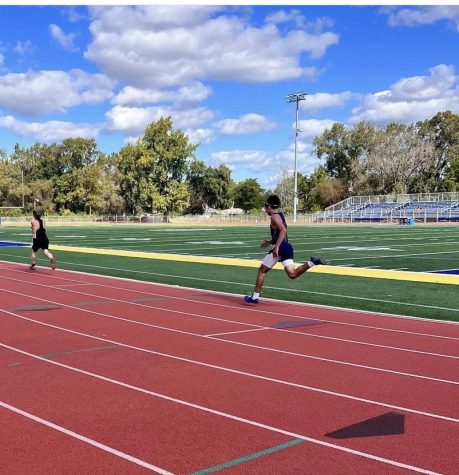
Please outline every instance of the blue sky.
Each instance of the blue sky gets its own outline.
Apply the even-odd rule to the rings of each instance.
[[[162,116],[172,116],[175,127],[184,130],[194,143],[200,143],[196,156],[210,166],[225,164],[231,168],[236,181],[254,176],[264,188],[275,187],[281,173],[293,169],[295,106],[283,100],[289,92],[308,91],[306,100],[301,102],[298,147],[298,171],[308,174],[320,163],[313,153],[311,140],[337,121],[350,126],[362,120],[382,126],[392,121],[409,123],[429,118],[439,111],[450,110],[459,114],[459,6],[377,6],[251,5],[225,6],[188,4],[179,6],[17,6],[0,5],[0,147],[11,153],[16,142],[26,147],[36,142],[58,142],[67,137],[95,137],[102,151],[110,153],[141,136],[146,125]]]

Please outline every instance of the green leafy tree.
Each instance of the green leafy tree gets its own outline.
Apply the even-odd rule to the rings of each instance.
[[[262,207],[264,203],[265,197],[264,191],[260,186],[257,180],[258,179],[251,178],[241,181],[235,185],[233,199],[234,197],[234,206],[242,209],[246,212],[253,209],[258,209]]]
[[[365,122],[360,122],[352,128],[348,129],[342,124],[338,123],[333,124],[332,129],[326,129],[323,134],[314,140],[315,152],[319,158],[325,160],[325,167],[329,176],[339,179],[345,186],[345,192],[351,193],[351,185],[356,181],[361,170],[361,164],[373,149],[377,130],[373,125]]]
[[[173,130],[171,117],[161,119],[148,125],[145,130],[144,137],[135,144],[123,147],[118,154],[118,165],[121,175],[120,182],[121,192],[130,211],[137,213],[159,211],[167,217],[170,213],[184,209],[184,202],[190,199],[187,187],[183,182],[190,165],[190,161],[197,146],[190,144],[187,136],[179,129]]]
[[[0,206],[13,207],[22,206],[22,196],[25,191],[22,186],[21,168],[7,159],[7,155],[0,150]]]
[[[417,123],[420,135],[425,139],[433,141],[435,150],[435,161],[431,170],[425,172],[424,179],[428,184],[431,191],[455,191],[459,183],[457,179],[457,164],[459,160],[459,115],[455,114],[450,111],[438,112],[435,116],[428,120]]]
[[[120,173],[116,164],[116,154],[107,155],[103,154],[98,161],[98,165],[100,172],[98,179],[99,195],[100,199],[97,205],[93,207],[91,211],[106,214],[121,214],[125,212],[126,208],[125,202],[121,195],[120,186]]]
[[[324,205],[323,204],[325,200],[327,202],[331,201],[327,198],[324,199],[324,193],[321,189],[321,184],[329,178],[328,174],[324,166],[322,165],[316,168],[310,176],[306,177],[302,176],[299,182],[299,189],[300,205],[306,212],[314,212],[323,209]]]
[[[188,181],[190,188],[190,203],[191,201],[190,211],[196,214],[204,212],[207,206],[218,209],[223,209],[231,206],[231,190],[233,182],[231,176],[231,170],[224,165],[215,168],[206,166],[202,161],[195,160],[191,164],[188,174]]]
[[[206,171],[205,177],[204,198],[210,207],[220,209],[228,208],[231,204],[231,191],[233,183],[231,176],[231,171],[226,165],[221,165],[216,168],[209,167]]]
[[[415,125],[393,123],[379,131],[376,145],[367,158],[366,163],[367,174],[374,184],[377,194],[393,194],[416,193],[428,191],[425,187],[425,183],[421,179],[425,170],[431,170],[434,165],[434,144],[426,138],[421,137]]]
[[[90,208],[100,191],[96,178],[94,167],[102,155],[94,139],[76,138],[69,138],[58,144],[54,143],[50,145],[37,143],[28,148],[21,147],[16,145],[11,160],[24,170],[24,176],[29,192],[27,200],[30,208],[36,199],[40,200],[41,207],[48,211],[59,211],[84,212]],[[92,177],[95,182],[90,182]]]

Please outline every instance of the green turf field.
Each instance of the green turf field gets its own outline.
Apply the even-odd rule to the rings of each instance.
[[[295,260],[298,264],[313,255],[323,256],[333,265],[353,268],[390,269],[421,272],[459,269],[459,226],[387,226],[383,225],[331,226],[318,226],[290,225],[289,237],[295,248]],[[459,321],[459,286],[329,274],[310,272],[291,282],[282,270],[269,273],[262,296],[296,301],[431,318]],[[259,247],[261,241],[268,238],[268,224],[245,226],[221,226],[217,224],[204,226],[143,225],[48,226],[48,235],[52,245],[173,254],[200,256],[212,256],[248,260],[261,260],[266,252]],[[61,268],[234,293],[242,295],[251,291],[256,273],[256,268],[164,260],[126,257],[114,255],[96,255],[77,252],[55,251]],[[30,242],[31,234],[27,227],[9,227],[0,227],[0,241]],[[0,247],[0,259],[28,263],[30,252],[28,248]],[[38,264],[46,264],[41,253]]]

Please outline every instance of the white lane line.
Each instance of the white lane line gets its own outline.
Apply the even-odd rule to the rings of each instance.
[[[55,303],[63,307],[91,314],[102,317],[143,326],[191,336],[199,338],[207,338],[216,340],[224,343],[252,348],[278,353],[335,364],[394,374],[415,378],[456,385],[459,385],[459,382],[422,375],[397,371],[388,369],[353,363],[305,354],[290,352],[278,349],[245,343],[213,337],[207,337],[204,335],[145,322],[129,319],[74,306],[36,297],[5,289],[0,289],[5,292],[23,296],[37,300],[50,303]],[[195,315],[190,313],[164,309],[159,307],[160,310],[187,315]],[[445,355],[444,358],[459,358]],[[257,329],[265,329],[269,327],[257,327]],[[11,313],[5,310],[0,309],[1,312]],[[158,308],[143,305],[148,308]],[[274,332],[279,330],[271,328]],[[438,354],[433,354],[436,356],[443,356]],[[18,314],[11,314],[20,317]],[[204,318],[214,318],[202,316]],[[289,331],[283,329],[280,331]],[[416,350],[408,350],[413,352]],[[297,334],[296,332],[291,332]]]
[[[294,438],[298,438],[312,443],[366,458],[428,475],[440,475],[442,474],[411,465],[406,464],[371,454],[355,450],[327,442],[319,439],[315,439],[302,434],[298,434],[265,424],[224,412],[213,409],[183,400],[135,386],[94,373],[50,360],[47,360],[24,351],[0,343],[0,346],[36,359],[73,371],[132,390],[168,401],[232,420],[285,435]]]
[[[321,305],[316,305],[299,302],[289,302],[273,299],[266,299],[280,302],[289,305],[297,305],[311,307],[316,307],[335,310],[342,312],[362,313],[382,317],[401,319],[422,322],[429,324],[442,324],[459,325],[459,322],[439,320],[431,320],[423,318],[391,314],[354,309]],[[409,334],[444,339],[459,340],[459,337],[452,337],[441,335],[429,334],[395,329],[343,322],[341,321],[320,319],[315,317],[303,317],[296,315],[288,314],[257,309],[252,309],[253,312],[272,314],[288,317],[306,318],[326,322],[335,323],[339,325],[353,326],[397,333]],[[176,288],[177,286],[149,282],[110,276],[103,276],[76,271],[65,271],[70,273],[74,273],[85,276],[89,275],[119,281],[126,281],[150,285],[154,287],[163,286],[170,288]],[[172,299],[191,302],[196,302],[197,300],[188,298],[166,295],[153,292],[148,292],[120,287],[115,288],[127,292],[132,292],[165,297]],[[233,305],[202,301],[198,300],[202,304],[233,309],[240,308]],[[113,288],[113,286],[97,283],[93,283],[94,286],[109,288]],[[207,292],[211,294],[215,291],[208,291],[203,289],[198,292]],[[219,281],[223,283],[235,284],[233,282]],[[218,292],[218,294],[235,295],[222,292]],[[74,282],[76,280],[63,278],[62,279]],[[440,307],[441,309],[450,310],[446,308]],[[402,302],[392,302],[396,304]],[[269,288],[277,288],[266,286]]]
[[[288,288],[270,286],[266,284],[265,289],[279,290],[298,293],[302,293],[332,297],[339,297],[340,299],[357,300],[372,302],[394,304],[401,306],[415,307],[455,312],[459,312],[459,308],[452,308],[420,304],[398,301],[369,298],[322,292]],[[344,307],[331,306],[292,301],[284,301],[277,299],[265,299],[275,301],[291,304],[331,309],[356,313],[360,313],[374,315],[381,317],[403,319],[409,319],[415,321],[422,321],[434,324],[451,325],[459,325],[459,322],[447,320],[442,320],[428,319],[417,317],[380,312],[366,311],[343,306]],[[140,282],[154,286],[163,286],[171,288],[177,287],[177,285],[155,283],[127,278],[96,274],[74,270],[65,270],[61,269],[61,272],[73,273],[88,276],[98,277],[108,279],[136,282]],[[225,284],[248,287],[253,283],[236,282],[195,277],[185,276],[181,275],[179,279],[186,280],[208,282]],[[80,267],[120,272],[125,272],[125,269],[69,262],[64,263]],[[168,277],[177,278],[177,275],[154,272],[134,270],[130,269],[128,272],[142,275]],[[235,295],[223,292],[217,292],[220,294]],[[14,254],[8,256],[18,258]]]
[[[81,286],[91,286],[94,284],[90,283],[72,283],[68,284],[54,284],[53,288],[59,288]]]
[[[211,338],[219,336],[236,335],[244,333],[261,331],[272,330],[272,328],[268,327],[261,327],[259,328],[251,329],[247,330],[243,330],[231,332],[227,332],[210,334],[202,335],[205,337]]]
[[[158,306],[148,305],[137,302],[127,301],[119,299],[111,298],[92,293],[83,292],[65,288],[60,288],[50,285],[34,283],[36,287],[43,287],[49,289],[54,289],[81,295],[92,297],[103,298],[111,302],[116,302],[123,303],[127,305],[133,305],[151,309],[161,310],[165,312],[189,316],[238,325],[247,326],[258,328],[266,328],[263,326],[205,315],[171,309]],[[305,338],[313,338],[329,340],[391,350],[444,358],[455,359],[459,360],[459,356],[437,353],[379,344],[328,336],[309,333],[302,333],[286,329],[282,329],[283,332],[294,333]],[[39,300],[61,305],[66,307],[75,308],[75,307],[49,300],[43,299],[26,294],[19,293],[5,289],[0,289],[4,291]],[[24,283],[22,280],[12,278],[4,277],[4,279]],[[99,315],[116,318],[111,315],[96,313]],[[157,327],[165,329],[172,330],[166,327]],[[277,315],[285,316],[280,313],[274,313]],[[319,321],[330,322],[326,320]],[[271,330],[278,330],[273,328]]]
[[[56,424],[13,406],[2,401],[0,401],[0,406],[8,410],[32,420],[53,429],[93,446],[106,452],[126,460],[149,470],[164,475],[173,475],[173,473],[125,453],[92,439],[65,428]]]
[[[427,412],[363,398],[351,395],[286,381],[237,370],[221,366],[172,355],[127,344],[114,340],[98,337],[88,334],[71,330],[54,325],[41,322],[25,317],[18,316],[11,312],[0,310],[1,312],[9,314],[16,318],[81,336],[86,337],[142,352],[168,358],[175,360],[193,364],[204,367],[262,380],[319,393],[357,401],[379,406],[400,410],[423,416],[459,423],[459,419],[447,416]],[[58,363],[54,361],[45,359],[46,362]],[[0,342],[0,346],[8,346]],[[26,353],[31,356],[35,356],[28,353]],[[43,359],[43,358],[36,356],[37,358]],[[220,341],[226,342],[225,339]],[[14,350],[14,348],[7,347]],[[22,352],[22,350],[16,350]]]

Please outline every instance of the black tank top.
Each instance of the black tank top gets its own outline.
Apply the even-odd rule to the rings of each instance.
[[[274,244],[278,241],[277,240],[279,234],[279,230],[275,228],[271,227],[270,227],[272,239],[272,244]],[[283,223],[286,228],[288,227],[283,213],[282,212],[278,212],[280,213],[277,213],[280,217]],[[288,242],[288,235],[287,233],[283,241],[284,242]]]
[[[38,219],[39,225],[39,227],[36,232],[36,237],[37,239],[41,239],[46,238],[46,232],[44,227],[43,226],[43,222],[41,218]]]

